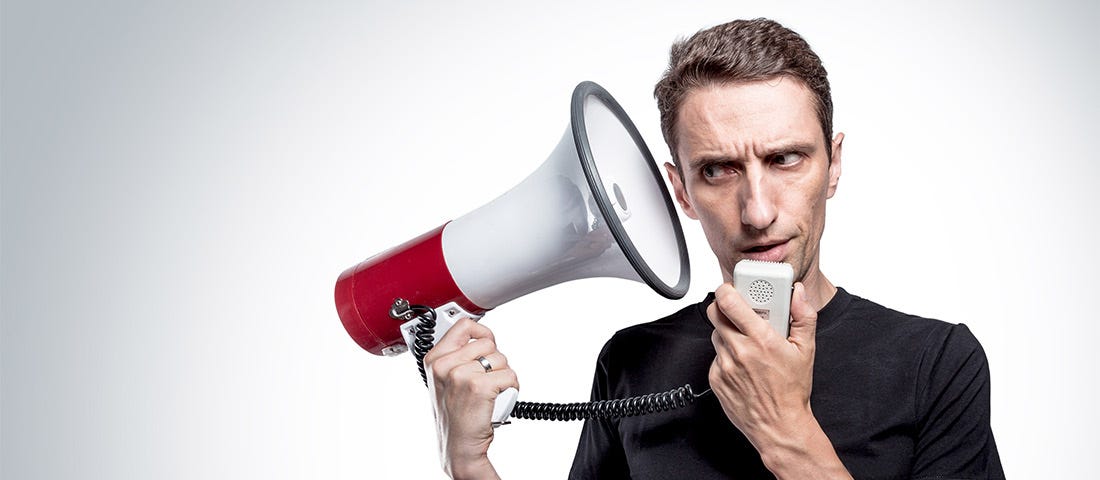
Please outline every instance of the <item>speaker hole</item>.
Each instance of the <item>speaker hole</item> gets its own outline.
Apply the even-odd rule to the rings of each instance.
[[[618,184],[614,182],[613,187],[613,192],[617,200],[619,206],[623,211],[627,211],[628,209],[625,199],[621,190]]]
[[[759,279],[752,282],[749,286],[749,296],[751,300],[759,304],[764,304],[769,302],[772,298],[774,294],[774,286],[769,282],[763,279]]]

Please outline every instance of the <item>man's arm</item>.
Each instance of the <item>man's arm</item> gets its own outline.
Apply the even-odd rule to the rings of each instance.
[[[709,374],[710,384],[728,418],[750,441],[760,454],[764,463],[777,478],[851,478],[810,409],[817,314],[806,299],[804,285],[796,284],[791,306],[792,320],[789,339],[782,338],[748,306],[731,284],[727,283],[715,290],[715,301],[707,309],[707,317],[716,328],[711,338],[717,353]]]
[[[508,367],[507,359],[497,350],[492,332],[488,328],[469,319],[464,319],[454,324],[425,357],[424,361],[435,413],[442,465],[445,472],[454,479],[488,479],[499,478],[487,455],[487,450],[493,438],[491,419],[494,402],[498,394],[509,387],[518,388],[518,380],[514,371]],[[493,369],[488,372],[477,359],[484,356]]]
[[[917,439],[913,469],[913,478],[1005,478],[990,424],[990,388],[988,363],[981,345],[965,325],[952,325],[948,330],[932,335],[924,351],[918,371],[917,396]]]

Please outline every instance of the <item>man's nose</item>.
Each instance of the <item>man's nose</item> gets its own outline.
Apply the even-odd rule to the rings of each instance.
[[[742,199],[741,220],[742,224],[752,227],[757,230],[764,230],[772,224],[777,219],[777,209],[773,198],[774,189],[768,185],[768,179],[761,171],[750,171],[746,173],[747,181],[742,184],[741,201]]]

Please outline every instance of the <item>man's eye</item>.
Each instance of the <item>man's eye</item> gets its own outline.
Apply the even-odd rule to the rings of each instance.
[[[776,154],[771,157],[771,162],[778,165],[783,166],[787,166],[795,164],[799,162],[803,158],[800,154],[793,152],[787,152],[789,153]]]
[[[708,178],[715,178],[727,175],[733,173],[733,169],[726,165],[722,164],[711,164],[703,167],[702,170],[703,175]]]

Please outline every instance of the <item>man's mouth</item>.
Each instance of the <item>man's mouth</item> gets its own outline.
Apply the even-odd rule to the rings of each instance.
[[[742,251],[745,258],[754,260],[776,262],[782,261],[786,256],[787,241],[781,241],[754,246]]]

